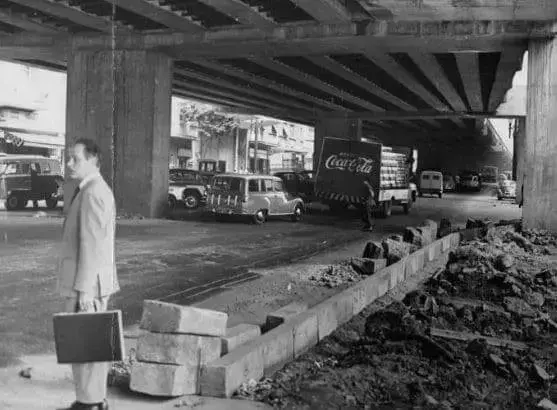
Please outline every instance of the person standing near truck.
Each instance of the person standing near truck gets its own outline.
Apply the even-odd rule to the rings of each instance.
[[[362,219],[364,223],[362,230],[367,231],[373,231],[373,210],[376,205],[375,198],[375,193],[368,178],[363,182],[364,188],[362,199]]]

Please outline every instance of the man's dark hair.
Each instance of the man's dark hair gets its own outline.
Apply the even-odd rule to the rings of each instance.
[[[100,148],[98,144],[94,140],[87,138],[80,138],[75,141],[74,145],[80,144],[84,146],[84,153],[86,158],[88,159],[92,157],[95,157],[99,166],[100,166],[101,157]]]

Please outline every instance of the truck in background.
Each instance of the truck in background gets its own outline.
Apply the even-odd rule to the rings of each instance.
[[[479,172],[480,176],[480,178],[482,183],[488,183],[495,184],[498,182],[498,178],[499,172],[498,167],[492,166],[482,166]]]
[[[351,205],[359,207],[365,194],[364,180],[369,179],[376,195],[377,209],[381,217],[390,217],[393,206],[402,206],[405,213],[409,212],[412,202],[412,195],[410,191],[409,175],[413,152],[412,148],[400,147],[390,147],[377,143],[354,141],[328,137],[324,139],[315,180],[315,195],[322,202],[328,205],[333,212],[344,209]]]

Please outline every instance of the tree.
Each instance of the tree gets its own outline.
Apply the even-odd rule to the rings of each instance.
[[[213,108],[199,106],[191,103],[191,105],[183,105],[180,109],[180,124],[192,123],[197,125],[199,133],[200,143],[200,152],[202,159],[206,156],[208,149],[216,147],[217,152],[220,152],[221,143],[231,136],[233,131],[238,125],[237,119],[233,116],[228,115],[219,112]]]

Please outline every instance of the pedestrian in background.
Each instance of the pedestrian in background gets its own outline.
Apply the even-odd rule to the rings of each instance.
[[[367,231],[373,231],[373,211],[376,205],[375,198],[375,193],[370,182],[369,177],[363,181],[364,189],[364,194],[362,200],[362,219],[364,223],[362,230]]]
[[[64,224],[58,278],[58,288],[61,296],[65,298],[65,312],[98,312],[106,310],[110,295],[119,290],[115,264],[115,220],[116,214],[114,197],[111,189],[100,174],[100,153],[98,145],[90,139],[80,139],[70,148],[68,165],[69,175],[80,183],[71,197],[65,199],[71,201]],[[69,409],[74,410],[108,410],[108,404],[106,400],[109,362],[96,362],[95,363],[73,364],[72,369],[76,395],[76,400]]]

